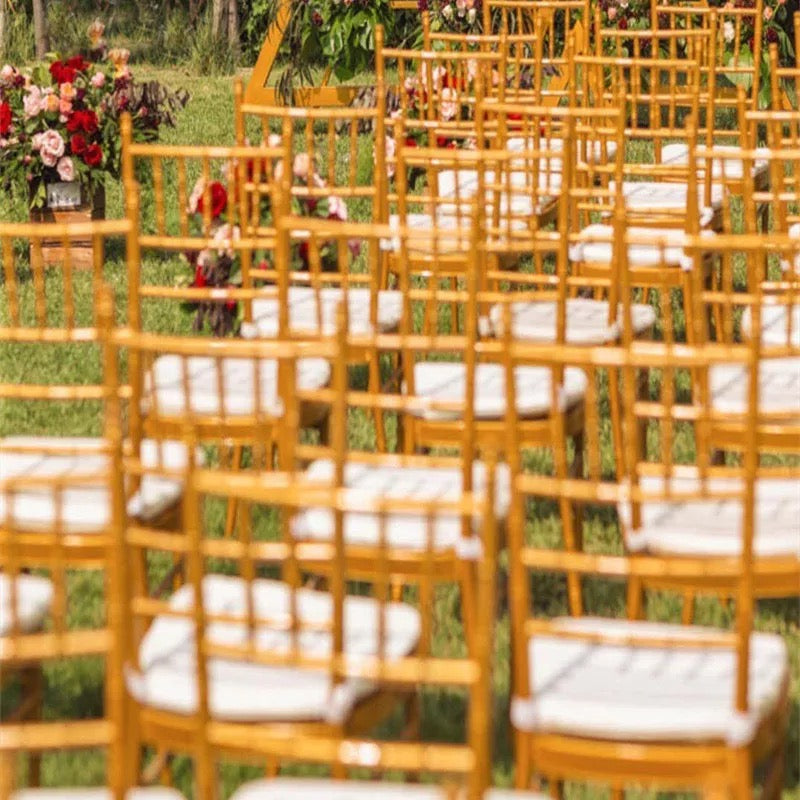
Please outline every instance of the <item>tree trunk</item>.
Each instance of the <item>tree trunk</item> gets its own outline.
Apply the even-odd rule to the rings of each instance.
[[[233,53],[235,62],[238,63],[239,55],[239,20],[238,15],[237,0],[228,0],[227,15],[227,38]]]
[[[213,0],[212,9],[212,34],[215,39],[219,37],[222,31],[223,17],[225,13],[225,4],[224,0]]]
[[[4,61],[5,57],[6,47],[7,15],[7,0],[0,0],[0,61]]]
[[[50,48],[47,26],[46,5],[46,0],[33,0],[34,31],[35,35],[36,58],[40,60],[44,58]]]

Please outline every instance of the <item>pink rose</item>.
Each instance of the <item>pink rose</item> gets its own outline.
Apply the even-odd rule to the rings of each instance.
[[[48,130],[42,134],[40,150],[42,159],[46,166],[54,167],[64,153],[65,144],[61,135],[56,130]]]
[[[32,118],[38,115],[42,109],[42,96],[40,88],[36,85],[31,86],[23,99],[24,114],[26,118]]]
[[[48,112],[54,112],[59,111],[60,105],[60,100],[57,94],[47,93],[42,97],[42,110]]]
[[[11,65],[5,64],[0,71],[0,80],[9,81],[14,78],[15,74],[15,69]]]
[[[59,101],[59,111],[61,115],[65,118],[61,121],[66,121],[66,116],[72,112],[72,101],[66,98],[62,97]]]
[[[74,180],[75,176],[75,171],[73,162],[71,158],[66,156],[59,159],[56,167],[60,178],[64,181],[69,182]]]
[[[32,148],[37,151],[41,149],[43,134],[40,132],[33,135],[32,140]]]
[[[617,14],[617,9],[615,6],[611,6],[610,8],[609,6],[608,13],[607,11],[609,21],[613,21],[616,18]]]
[[[333,195],[328,197],[328,219],[337,219],[341,221],[347,221],[348,217],[347,208],[345,204],[340,197]]]
[[[90,80],[91,85],[96,88],[101,88],[105,83],[106,78],[103,72],[98,71],[94,74]]]
[[[295,156],[293,163],[293,172],[295,176],[300,179],[306,179],[310,172],[311,164],[309,155],[306,153],[300,153]]]

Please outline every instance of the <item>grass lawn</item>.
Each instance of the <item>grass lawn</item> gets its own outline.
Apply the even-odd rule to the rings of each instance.
[[[233,143],[233,98],[231,78],[196,77],[181,69],[137,68],[137,78],[155,78],[171,86],[187,87],[192,97],[175,130],[166,130],[163,140],[170,143],[227,144]],[[40,348],[1,345],[0,350],[0,382],[56,380],[56,376],[81,375],[88,381],[98,380],[96,361],[83,345],[61,346],[45,351]],[[759,603],[756,628],[785,636],[792,659],[792,715],[784,798],[800,798],[800,608],[796,600]],[[45,711],[47,718],[86,717],[102,712],[102,672],[99,664],[89,661],[48,666]],[[8,400],[0,404],[0,433],[100,434],[99,407],[90,403],[35,408]],[[503,612],[497,625],[495,688],[495,782],[506,785],[512,781],[512,762],[506,713],[509,689],[509,619]],[[49,785],[89,785],[103,781],[103,756],[97,753],[58,753],[45,756],[42,780]],[[423,706],[424,735],[442,740],[464,737],[464,699],[456,693],[443,691],[426,693]],[[72,574],[72,613],[75,625],[87,625],[102,618],[101,581],[98,574],[76,573]],[[463,646],[461,627],[456,615],[457,592],[446,586],[437,596],[437,652],[450,655]],[[623,613],[624,591],[619,585],[596,582],[586,586],[586,606],[590,612],[611,615]],[[587,546],[596,551],[613,551],[619,548],[617,529],[606,509],[588,513]],[[192,315],[174,305],[154,304],[145,309],[145,325],[167,332],[190,332]],[[567,613],[564,582],[546,577],[537,582],[535,597],[537,614]],[[539,543],[557,543],[557,511],[551,503],[538,503],[530,518],[530,534]],[[142,278],[149,283],[173,283],[189,269],[179,259],[145,259]],[[126,289],[126,273],[120,250],[110,250],[105,274],[117,292],[121,317]],[[697,619],[700,623],[728,625],[733,613],[713,599],[699,601]],[[655,619],[678,621],[680,605],[676,597],[657,595],[648,605],[648,615]],[[227,797],[245,777],[258,776],[258,767],[230,764],[221,771]],[[92,303],[91,282],[85,274],[77,280],[76,307],[88,318]],[[351,439],[362,442],[372,436],[366,418],[351,414]],[[179,759],[175,769],[178,787],[191,797],[191,779],[188,761]],[[121,187],[107,186],[108,217],[121,215]],[[568,786],[568,798],[605,798],[604,791],[580,786]],[[25,208],[0,199],[0,218],[25,219]],[[223,518],[220,507],[210,507],[208,522],[221,530]],[[0,282],[0,325],[5,323],[7,307],[4,285]],[[545,469],[549,459],[545,454],[531,454],[532,465]],[[48,291],[59,298],[59,276],[48,276]],[[693,447],[687,431],[686,448]],[[271,535],[268,524],[260,534]]]

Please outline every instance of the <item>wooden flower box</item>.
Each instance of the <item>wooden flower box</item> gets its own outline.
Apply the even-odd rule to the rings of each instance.
[[[30,210],[31,222],[56,223],[66,224],[87,222],[105,219],[105,191],[102,186],[97,189],[92,198],[76,183],[51,184],[47,188],[47,203],[43,208]],[[64,264],[67,248],[70,254],[72,267],[76,269],[90,269],[93,265],[93,248],[91,239],[76,238],[70,239],[66,247],[64,240],[54,239],[42,239],[41,260],[44,267]],[[31,246],[31,264],[38,257]]]

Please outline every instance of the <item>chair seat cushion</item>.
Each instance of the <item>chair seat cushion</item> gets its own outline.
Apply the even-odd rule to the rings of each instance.
[[[619,319],[609,324],[609,305],[606,301],[583,298],[571,298],[566,301],[566,339],[568,343],[589,345],[613,342],[619,338],[622,328]],[[556,302],[546,300],[512,303],[510,308],[513,338],[520,340],[542,342],[554,342],[556,338],[556,319],[558,307]],[[655,324],[656,316],[653,308],[646,304],[632,304],[631,309],[633,331],[638,334],[648,330]],[[498,304],[490,309],[490,320],[494,334],[500,338],[504,335],[503,316],[505,312],[503,304]],[[621,318],[623,311],[621,305],[618,312]]]
[[[463,415],[463,405],[465,400],[467,371],[464,362],[423,361],[414,365],[414,382],[415,396],[423,405],[411,413],[428,420],[437,421],[459,420]],[[549,414],[552,409],[551,396],[551,369],[543,367],[515,367],[517,410],[522,418],[537,418]],[[504,366],[497,364],[479,363],[475,370],[474,414],[477,419],[490,420],[502,420],[506,410],[505,375]],[[586,391],[587,379],[584,372],[576,368],[567,368],[564,373],[564,385],[561,391],[563,408],[569,408],[582,399]]]
[[[735,713],[736,655],[733,649],[697,646],[664,646],[663,639],[687,640],[707,634],[702,628],[646,622],[592,618],[565,618],[553,621],[557,629],[585,632],[613,637],[645,636],[663,640],[651,646],[582,641],[551,634],[533,636],[528,643],[531,697],[513,700],[512,721],[517,729],[613,740],[674,742],[737,739],[741,745],[748,743],[758,722],[773,711],[780,700],[788,674],[787,648],[781,636],[753,633],[750,639],[749,711],[747,716]]]
[[[62,788],[43,788],[18,790],[11,795],[11,800],[113,800],[113,795],[110,789],[83,787],[79,788],[66,787]],[[154,786],[155,787],[135,788],[128,790],[125,794],[125,800],[184,800],[184,796],[176,790],[168,787]]]
[[[621,522],[628,530],[626,541],[631,550],[644,550],[663,555],[726,557],[740,555],[742,546],[742,500],[720,497],[706,500],[660,500],[640,504],[641,526],[632,530],[630,506],[622,503],[618,508]],[[753,544],[756,557],[791,557],[800,559],[800,492],[796,481],[762,478],[756,484],[756,526]],[[671,491],[685,493],[697,492],[701,485],[697,476],[673,477],[669,484]],[[710,494],[743,490],[741,482],[734,479],[716,478],[706,483]],[[665,491],[662,478],[647,476],[640,481],[640,487],[657,495]]]
[[[474,197],[478,190],[478,172],[474,170],[443,170],[438,175],[438,190],[440,198],[449,199],[461,198],[466,199]],[[540,158],[538,181],[538,188],[553,197],[559,193],[562,185],[561,158]],[[524,159],[520,157],[519,171],[510,172],[510,188],[524,189],[533,185],[532,178]],[[487,200],[494,194],[498,192],[505,201],[508,192],[505,188],[501,189],[495,184],[496,179],[494,171],[488,169],[484,174],[484,186],[492,189],[486,189]],[[524,193],[520,193],[519,197],[532,196],[530,188]],[[504,188],[508,179],[503,175],[500,179]],[[518,165],[512,164],[510,169],[515,169]],[[540,197],[538,202],[542,203],[545,197]]]
[[[678,212],[687,210],[688,184],[677,182],[641,181],[623,181],[623,194],[628,212],[644,212],[649,211]],[[722,205],[723,187],[718,184],[712,184],[711,190],[710,207],[704,207],[704,198],[699,189],[698,204],[700,211],[700,226],[704,227],[711,224]],[[615,181],[609,181],[609,190],[613,193],[615,189]]]
[[[790,307],[786,305],[769,305],[769,298],[765,298],[761,308],[761,342],[766,346],[791,346],[800,349],[800,304],[794,304]],[[744,311],[741,322],[742,333],[747,339],[751,338],[752,332],[752,309],[748,306]],[[791,318],[791,335],[788,324]]]
[[[712,175],[715,179],[724,177],[730,180],[742,179],[744,171],[743,160],[725,157],[712,160]],[[688,164],[689,158],[689,144],[675,142],[663,146],[661,154],[661,163],[671,165],[683,166]],[[755,160],[751,169],[752,175],[757,178],[768,175],[769,163],[768,159],[772,151],[766,148],[758,148],[755,154],[763,156]],[[714,144],[714,151],[735,156],[740,150],[738,146]],[[698,172],[703,173],[705,166],[705,160],[698,158]]]
[[[16,607],[11,606],[12,579],[8,574],[0,573],[0,638],[11,632],[13,619],[16,619],[18,628],[21,632],[26,633],[39,630],[50,609],[53,596],[53,587],[50,580],[40,576],[21,574],[16,576]]]
[[[255,414],[256,388],[258,384],[260,403],[260,412],[272,416],[282,416],[283,410],[277,387],[277,362],[273,359],[255,360],[231,357],[219,359],[200,356],[185,357],[170,353],[156,359],[146,381],[145,399],[147,410],[163,416],[186,414],[188,401],[189,409],[196,414],[223,415],[231,417]],[[297,389],[312,390],[326,386],[330,378],[330,365],[325,359],[309,358],[297,361]],[[188,375],[188,399],[184,386],[184,368]],[[221,388],[219,378],[221,372]]]
[[[109,460],[102,440],[93,438],[16,436],[0,439],[0,479],[4,480],[16,477],[41,478],[101,478],[109,470]],[[61,523],[64,533],[98,534],[107,529],[111,521],[109,486],[103,480],[103,485],[80,484],[61,492]],[[13,508],[7,508],[8,499],[0,494],[0,524],[11,515],[10,520],[17,529],[49,531],[54,526],[58,509],[56,493],[50,488],[29,486],[13,496]],[[128,513],[145,521],[154,519],[180,501],[183,489],[181,481],[147,473],[142,479],[139,491],[128,501]],[[182,470],[186,464],[186,448],[181,442],[142,440],[140,454],[144,467],[153,469],[160,465],[169,470]]]
[[[800,413],[800,357],[762,359],[759,365],[759,412],[766,414]],[[713,406],[718,411],[730,413],[744,413],[747,407],[748,377],[747,367],[737,364],[718,364],[709,369],[709,389],[711,393]]]
[[[364,500],[404,500],[424,502],[457,502],[462,493],[462,474],[458,468],[406,465],[398,458],[395,463],[348,463],[345,467],[344,482],[353,498]],[[425,515],[393,510],[382,519],[378,514],[349,512],[344,517],[344,535],[347,542],[354,545],[375,546],[379,544],[382,529],[388,546],[400,550],[425,550],[428,546],[428,520]],[[331,540],[334,534],[334,515],[329,509],[307,508],[293,519],[293,533],[298,539]],[[436,513],[431,530],[433,548],[439,551],[455,547],[461,538],[461,518],[451,513]],[[509,473],[505,465],[500,465],[496,474],[495,513],[500,520],[506,517],[510,501]],[[334,479],[334,465],[332,461],[320,460],[310,464],[305,474],[309,479],[328,483]],[[486,471],[483,463],[475,462],[473,466],[473,490],[476,495],[482,494],[486,487]],[[474,531],[476,535],[480,533],[480,520],[475,519]]]
[[[686,233],[681,229],[655,228],[632,226],[626,231],[633,241],[629,241],[627,254],[629,267],[637,268],[658,267],[692,269],[693,259],[685,253]],[[570,243],[568,254],[571,261],[611,265],[613,258],[613,228],[609,225],[594,223],[583,229],[577,238]],[[702,231],[703,236],[713,236],[712,231]]]
[[[391,332],[398,328],[402,314],[403,300],[401,291],[378,291],[377,302],[376,327],[372,323],[370,316],[371,291],[366,288],[351,288],[346,291],[338,287],[325,287],[318,291],[308,287],[290,287],[288,291],[289,325],[293,333],[331,335],[337,331],[337,315],[346,293],[347,299],[349,332],[358,335],[377,332]],[[278,335],[279,321],[279,298],[254,300],[252,308],[254,336],[273,338]]]
[[[429,784],[408,784],[383,781],[366,781],[311,778],[279,778],[254,780],[243,785],[232,795],[231,800],[350,800],[354,798],[368,798],[372,800],[448,800],[452,795],[445,787]],[[547,800],[547,796],[534,792],[491,788],[482,794],[482,800]],[[364,754],[368,757],[369,749]]]
[[[297,667],[288,662],[291,634],[285,628],[290,619],[291,589],[284,583],[262,579],[253,581],[250,588],[257,625],[256,645],[260,652],[287,656],[287,665],[272,665],[215,657],[208,660],[209,700],[211,712],[215,719],[240,721],[303,720],[342,722],[358,701],[375,690],[367,680],[347,679],[334,688],[329,670]],[[180,714],[188,714],[197,710],[197,700],[194,622],[190,619],[166,616],[156,618],[141,642],[138,673],[129,668],[126,676],[130,693],[144,705]],[[252,641],[247,632],[247,582],[238,577],[206,575],[202,584],[205,613],[242,618],[243,622],[211,622],[206,630],[207,639],[216,644],[237,645]],[[360,658],[377,654],[380,606],[373,598],[348,596],[344,605],[344,651],[350,664],[357,665]],[[318,626],[332,621],[333,605],[329,593],[299,588],[295,595],[299,623],[317,627],[298,631],[298,647],[308,657],[325,657],[331,650],[331,634]],[[386,604],[384,651],[389,659],[405,657],[416,649],[421,624],[417,610],[403,603]],[[193,608],[194,587],[186,584],[169,599],[172,610],[188,611]]]

